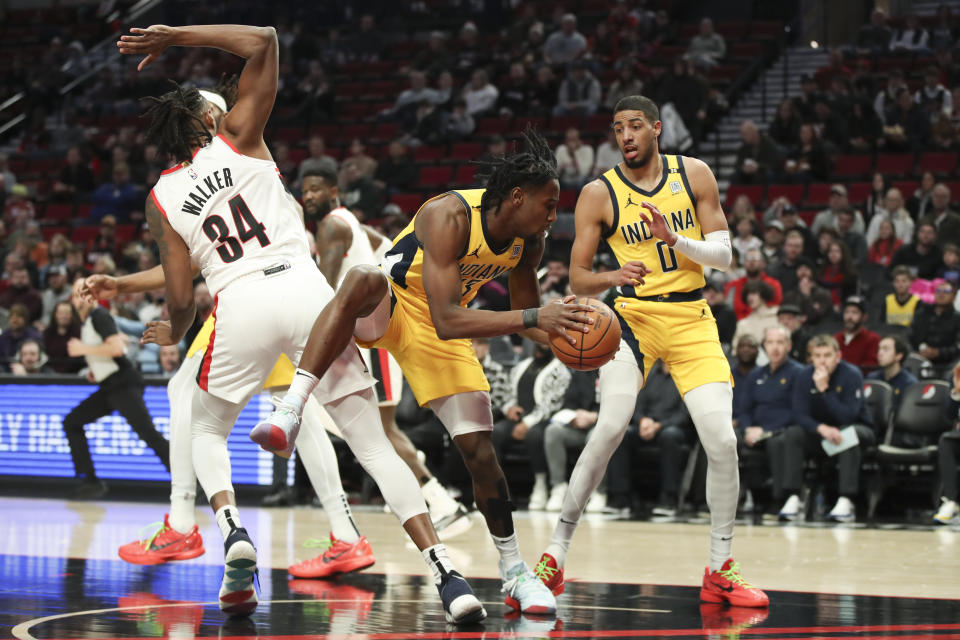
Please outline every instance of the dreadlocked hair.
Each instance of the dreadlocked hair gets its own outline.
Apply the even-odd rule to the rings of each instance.
[[[223,97],[228,111],[233,108],[237,100],[238,94],[238,77],[236,74],[229,76],[223,73],[217,83],[211,90]]]
[[[194,148],[205,146],[212,139],[201,117],[202,99],[197,88],[185,88],[173,82],[175,88],[159,97],[148,97],[143,100],[151,103],[144,115],[151,119],[145,134],[148,144],[157,145],[159,153],[168,155],[176,162],[190,161]]]
[[[528,125],[522,135],[526,150],[522,152],[507,153],[502,157],[481,163],[486,169],[486,189],[481,200],[481,211],[496,210],[509,195],[514,187],[540,186],[551,180],[558,178],[556,158],[548,143],[535,129]]]

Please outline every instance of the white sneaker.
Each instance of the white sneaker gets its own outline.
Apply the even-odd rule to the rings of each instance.
[[[787,499],[780,510],[778,516],[780,521],[794,521],[798,516],[802,505],[800,501],[799,496],[795,494],[791,494]]]
[[[933,517],[936,522],[942,524],[949,524],[956,521],[960,518],[960,505],[955,501],[945,497],[941,497],[941,505],[938,511]]]
[[[842,496],[837,501],[835,505],[828,515],[828,519],[831,520],[841,522],[849,522],[855,520],[855,508],[853,503],[847,498]]]
[[[528,510],[543,510],[546,506],[548,498],[547,493],[547,488],[545,482],[535,482],[535,483],[529,499]]]
[[[605,493],[594,492],[591,496],[586,505],[585,511],[589,513],[603,513],[607,511],[607,502]]]
[[[502,590],[505,596],[505,603],[513,609],[529,614],[556,615],[556,599],[554,595],[534,573],[524,561],[504,573],[501,569],[501,576],[505,575]]]
[[[282,457],[287,458],[291,456],[300,427],[301,417],[294,407],[281,401],[276,403],[276,408],[264,421],[259,423],[251,430],[249,437],[263,449]]]
[[[560,483],[551,488],[548,500],[546,504],[546,510],[550,512],[558,512],[562,511],[563,501],[568,487],[567,483]]]

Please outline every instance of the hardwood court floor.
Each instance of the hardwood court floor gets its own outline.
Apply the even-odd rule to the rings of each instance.
[[[208,553],[191,561],[154,567],[133,567],[117,559],[116,547],[137,537],[141,526],[162,518],[165,505],[114,502],[78,503],[56,500],[0,498],[0,637],[40,638],[121,637],[338,637],[391,638],[424,637],[667,637],[747,634],[751,637],[836,637],[854,633],[862,637],[932,637],[960,639],[960,529],[888,530],[859,527],[737,526],[734,551],[747,579],[771,593],[769,612],[699,605],[698,589],[706,559],[708,526],[699,524],[635,522],[588,516],[579,528],[567,566],[568,589],[560,598],[557,620],[506,617],[496,578],[496,555],[479,515],[470,529],[446,541],[454,564],[470,579],[491,615],[481,629],[448,629],[422,560],[392,515],[369,509],[357,510],[357,520],[378,558],[374,568],[336,581],[288,581],[286,566],[317,553],[301,543],[328,534],[322,509],[241,509],[241,517],[259,549],[261,606],[250,622],[225,624],[215,604],[222,559],[219,533],[207,509],[198,514]],[[532,566],[550,538],[555,515],[519,513],[515,516],[523,555]]]

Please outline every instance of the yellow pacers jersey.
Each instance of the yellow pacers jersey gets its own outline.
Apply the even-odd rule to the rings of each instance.
[[[705,284],[702,266],[677,252],[655,237],[640,216],[641,211],[649,216],[649,212],[639,206],[642,201],[652,202],[666,218],[668,225],[677,233],[699,241],[703,238],[696,210],[696,200],[692,194],[681,156],[663,155],[663,173],[660,183],[651,191],[642,190],[625,177],[619,165],[603,174],[600,178],[608,188],[613,208],[613,225],[606,233],[606,240],[621,265],[629,261],[642,261],[652,272],[645,277],[645,284],[637,287],[627,286],[621,287],[621,294],[625,297],[663,296],[668,294],[700,290]]]
[[[886,318],[886,323],[895,325],[910,326],[918,303],[920,299],[915,295],[911,295],[906,302],[902,305],[897,301],[896,294],[892,293],[886,296],[885,304]]]
[[[283,353],[280,357],[263,385],[265,389],[289,386],[293,379],[295,368],[287,356]],[[213,332],[215,320],[215,314],[211,313],[201,327],[195,338],[187,350],[186,359],[190,358],[198,352],[206,349],[210,341],[210,337]]]
[[[469,240],[458,259],[461,281],[461,306],[466,307],[473,299],[481,286],[515,267],[523,253],[524,243],[523,238],[516,238],[503,248],[490,247],[485,221],[479,210],[484,189],[473,189],[447,192],[459,198],[468,212],[470,223]],[[395,294],[405,302],[427,313],[425,318],[429,320],[427,299],[422,280],[423,258],[422,246],[415,233],[416,215],[397,237],[381,263],[383,269],[392,281]]]

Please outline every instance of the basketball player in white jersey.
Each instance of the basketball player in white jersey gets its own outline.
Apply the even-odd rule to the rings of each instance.
[[[316,240],[319,268],[333,287],[337,288],[349,270],[356,265],[378,265],[383,256],[392,245],[391,241],[369,226],[361,224],[354,214],[340,204],[337,174],[328,168],[318,167],[305,172],[302,181],[302,198],[306,217],[318,221]],[[399,401],[403,382],[400,368],[393,356],[383,349],[360,349],[368,367],[378,379],[377,391],[380,402],[381,419],[389,439],[397,452],[418,479],[435,527],[444,539],[465,531],[471,523],[467,509],[448,494],[446,490],[420,460],[416,448],[404,432],[395,423],[396,407]]]
[[[309,255],[308,244],[262,135],[275,99],[278,80],[278,42],[274,29],[232,25],[173,27],[155,25],[145,29],[133,29],[117,43],[122,54],[143,55],[139,70],[154,61],[170,46],[201,46],[222,49],[245,59],[235,106],[218,122],[205,122],[206,100],[194,89],[176,88],[152,102],[146,139],[179,163],[163,173],[147,200],[145,214],[160,249],[170,322],[151,323],[142,340],[162,344],[178,344],[196,316],[192,286],[192,261],[197,262],[215,299],[214,328],[199,371],[192,405],[194,470],[210,501],[225,541],[225,571],[220,590],[220,609],[232,614],[249,614],[256,608],[256,551],[240,520],[232,486],[226,438],[242,407],[257,392],[281,352],[298,363],[315,319],[326,305],[335,318],[344,313],[362,317],[372,312],[383,293],[382,276],[371,268],[351,270],[349,294],[336,297]],[[482,605],[449,560],[444,545],[440,544],[415,479],[383,435],[369,377],[354,343],[350,342],[318,385],[315,396],[333,417],[355,455],[374,480],[433,572],[448,622],[475,622],[486,616]]]

